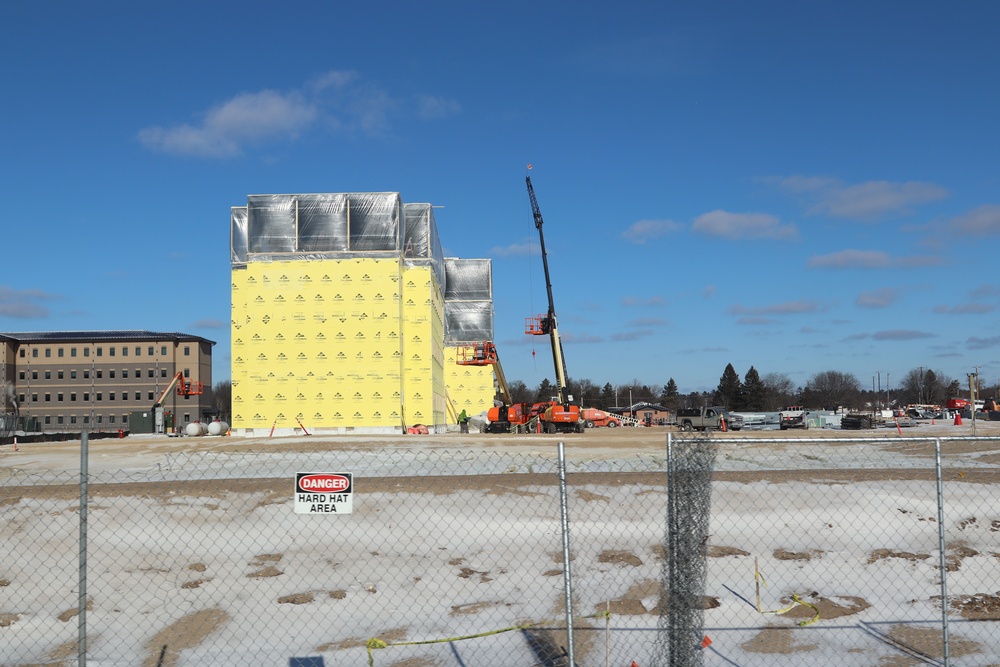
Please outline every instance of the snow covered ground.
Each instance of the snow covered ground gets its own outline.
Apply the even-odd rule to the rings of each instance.
[[[391,645],[372,651],[374,665],[544,665],[540,646],[566,644],[559,498],[552,438],[503,442],[449,435],[426,439],[291,439],[277,442],[195,439],[154,439],[91,443],[92,483],[88,516],[88,665],[100,665],[169,665],[278,665],[295,656],[323,656],[327,665],[367,665],[366,641],[377,637]],[[939,523],[932,443],[900,439],[862,442],[758,441],[731,437],[720,441],[713,494],[705,609],[707,665],[839,664],[901,666],[942,660],[939,525],[944,527],[952,664],[978,666],[1000,664],[1000,439],[946,443],[943,525]],[[604,434],[570,443],[569,495],[576,658],[579,665],[650,665],[658,620],[665,512],[664,433]],[[74,469],[79,460],[79,444],[28,445],[0,454],[0,665],[76,665],[79,500]],[[307,516],[293,513],[292,474],[306,469],[355,473],[354,512],[348,516]],[[524,628],[468,640],[454,638],[515,627]]]

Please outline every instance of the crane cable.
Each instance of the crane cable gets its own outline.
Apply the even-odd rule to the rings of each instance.
[[[529,313],[536,313],[533,304],[533,288],[532,255],[534,246],[532,239],[535,237],[529,233],[528,240],[528,255],[529,259],[528,263],[529,285]],[[531,335],[531,353],[533,365],[533,370],[538,373],[535,343],[535,336]],[[529,172],[533,169],[533,165],[529,163],[526,168],[526,177],[529,176]]]

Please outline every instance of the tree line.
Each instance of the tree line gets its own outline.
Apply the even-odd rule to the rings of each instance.
[[[623,408],[642,402],[657,404],[674,411],[678,408],[720,405],[737,412],[773,412],[792,405],[800,405],[810,409],[834,409],[843,408],[860,410],[917,404],[934,404],[943,406],[951,397],[968,397],[970,386],[928,367],[915,368],[908,372],[893,386],[889,386],[889,376],[874,378],[869,388],[853,374],[834,370],[818,371],[802,386],[798,386],[784,373],[771,372],[762,375],[752,365],[741,378],[731,363],[726,365],[715,391],[681,393],[675,380],[670,377],[665,384],[651,386],[635,380],[617,386],[609,382],[601,386],[588,379],[578,380],[571,378],[567,381],[568,393],[583,406],[604,409]],[[546,377],[536,388],[529,388],[520,380],[509,384],[513,402],[539,402],[549,400],[557,393],[554,384]],[[1000,396],[1000,382],[993,385],[979,384],[976,395],[981,398]]]
[[[681,393],[673,377],[662,385],[647,385],[635,379],[628,383],[615,385],[609,382],[599,385],[588,379],[567,379],[568,391],[581,406],[603,409],[625,408],[638,403],[654,403],[676,412],[676,408],[721,405],[734,412],[774,412],[791,405],[801,405],[810,409],[831,409],[843,408],[860,410],[917,404],[934,404],[943,406],[950,397],[968,397],[969,386],[927,367],[915,368],[904,375],[896,386],[888,387],[889,376],[885,378],[886,386],[881,386],[882,378],[868,388],[853,374],[830,370],[817,372],[800,388],[786,374],[773,372],[761,375],[752,365],[741,379],[732,364],[727,364],[714,391]],[[516,403],[533,403],[551,400],[558,393],[554,384],[545,377],[537,387],[529,388],[523,381],[517,380],[509,383],[512,401]],[[231,423],[231,381],[224,381],[213,385],[210,402],[223,420]],[[1000,398],[1000,382],[992,385],[978,385],[977,396],[983,398]]]

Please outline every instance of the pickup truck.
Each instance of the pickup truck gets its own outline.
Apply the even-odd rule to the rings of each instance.
[[[806,419],[806,411],[803,406],[790,406],[782,409],[779,413],[779,426],[780,430],[785,430],[791,428],[801,428],[808,429],[808,423]]]
[[[681,408],[677,410],[676,422],[679,428],[684,431],[690,431],[721,430],[724,418],[727,430],[740,431],[743,427],[743,417],[729,413],[724,407],[715,406],[698,408]]]

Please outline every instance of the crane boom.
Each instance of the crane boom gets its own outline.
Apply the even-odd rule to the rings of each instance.
[[[569,399],[567,393],[567,377],[563,352],[560,338],[558,332],[552,287],[544,239],[543,220],[531,182],[530,176],[526,176],[526,183],[533,215],[534,223],[539,234],[541,252],[546,284],[548,303],[548,312],[541,320],[541,333],[547,333],[550,337],[551,346],[555,369],[557,390],[559,403],[563,405],[567,404]]]

